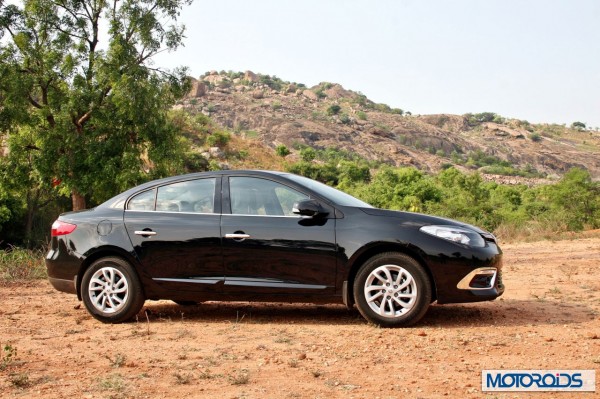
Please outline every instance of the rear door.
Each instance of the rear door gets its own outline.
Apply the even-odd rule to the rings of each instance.
[[[180,181],[153,188],[137,194],[128,200],[124,217],[126,228],[145,274],[165,289],[195,291],[220,292],[224,278],[222,259],[220,222],[220,199],[221,177],[210,177],[206,178]]]

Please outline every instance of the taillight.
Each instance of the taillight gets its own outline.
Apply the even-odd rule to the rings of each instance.
[[[56,220],[53,224],[51,230],[51,236],[55,236],[66,235],[71,233],[75,230],[77,226],[73,224],[64,222],[59,220]]]

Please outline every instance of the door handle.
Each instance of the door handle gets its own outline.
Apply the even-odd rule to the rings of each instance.
[[[153,236],[157,235],[157,232],[151,231],[141,230],[143,231],[135,231],[134,234],[144,236]]]
[[[229,234],[225,234],[225,238],[229,238],[238,240],[242,240],[247,238],[251,238],[249,234],[241,233],[227,233]]]

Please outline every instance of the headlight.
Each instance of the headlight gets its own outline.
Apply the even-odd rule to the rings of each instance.
[[[478,233],[464,228],[451,226],[441,226],[431,225],[421,227],[420,230],[425,233],[431,235],[450,241],[474,247],[484,247],[485,243],[484,239]]]

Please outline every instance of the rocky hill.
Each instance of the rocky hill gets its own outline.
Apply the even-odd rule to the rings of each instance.
[[[449,165],[475,170],[506,183],[538,178],[555,179],[574,166],[588,169],[596,180],[600,178],[600,132],[583,129],[575,129],[553,124],[531,124],[526,121],[505,118],[492,113],[457,115],[413,115],[409,112],[372,102],[363,94],[344,89],[340,84],[324,83],[311,87],[252,72],[238,73],[213,71],[193,80],[192,92],[177,107],[193,114],[202,113],[242,138],[261,143],[267,151],[273,152],[278,145],[286,145],[292,152],[291,157],[297,156],[297,150],[305,146],[321,149],[332,147],[355,153],[369,160],[375,160],[398,166],[413,166],[426,171],[437,171]]]

